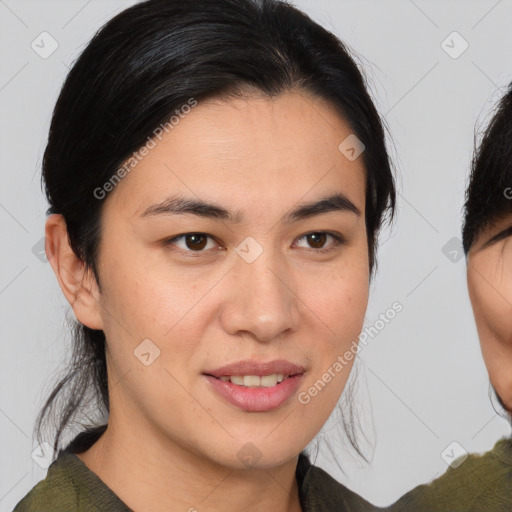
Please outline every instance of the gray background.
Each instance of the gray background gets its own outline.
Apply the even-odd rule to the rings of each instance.
[[[512,1],[386,1],[302,0],[294,3],[336,34],[358,53],[368,76],[373,95],[388,124],[394,140],[393,154],[399,170],[398,218],[393,228],[382,233],[378,270],[365,323],[369,326],[397,300],[404,308],[362,351],[357,378],[359,415],[374,449],[369,444],[365,452],[373,458],[369,466],[350,454],[334,420],[323,429],[344,471],[340,471],[324,443],[316,462],[342,482],[378,505],[387,505],[409,489],[444,472],[448,466],[441,454],[454,440],[470,452],[486,451],[511,430],[506,421],[495,413],[488,396],[489,384],[481,356],[466,289],[465,262],[458,248],[463,196],[469,161],[471,157],[475,122],[481,126],[512,76]],[[39,187],[40,166],[53,106],[70,64],[95,32],[108,19],[134,2],[88,0],[42,1],[0,0],[1,75],[0,82],[1,133],[0,170],[0,221],[2,240],[2,264],[0,268],[0,318],[2,327],[0,420],[2,464],[0,472],[0,511],[9,511],[46,472],[30,458],[36,446],[31,436],[35,417],[64,363],[70,338],[64,321],[70,310],[49,264],[35,255],[33,249],[44,235],[46,202]],[[45,30],[60,46],[45,60],[30,45]],[[469,46],[459,57],[466,40]]]

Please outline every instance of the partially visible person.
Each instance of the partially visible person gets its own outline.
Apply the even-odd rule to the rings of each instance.
[[[468,288],[483,356],[493,388],[506,416],[511,422],[512,400],[512,83],[507,93],[501,100],[474,156],[465,202],[463,230],[463,245],[467,260],[467,272]],[[470,512],[510,512],[512,508],[512,438],[509,436],[498,441],[492,450],[482,455],[470,455],[459,465],[453,464],[446,473],[428,485],[421,485],[402,497],[390,510]]]

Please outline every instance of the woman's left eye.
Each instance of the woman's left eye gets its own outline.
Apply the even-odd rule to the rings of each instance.
[[[213,237],[204,233],[187,233],[175,237],[166,241],[165,245],[176,245],[185,252],[193,252],[200,253],[220,245],[215,243]],[[298,241],[305,240],[310,246],[306,247],[314,252],[326,252],[332,250],[343,242],[343,238],[339,235],[333,233],[323,232],[312,232],[300,237]],[[328,237],[332,238],[334,242],[326,247],[325,245]],[[212,240],[212,245],[208,248],[208,239]]]
[[[316,252],[327,252],[333,249],[338,246],[343,242],[343,238],[339,235],[333,233],[323,232],[313,232],[302,236],[299,240],[305,239],[309,244],[313,244],[309,248]],[[327,237],[331,237],[335,241],[327,247],[325,247],[325,242]]]

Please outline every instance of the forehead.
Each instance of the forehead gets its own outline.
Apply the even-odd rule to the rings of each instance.
[[[365,171],[362,158],[348,159],[342,143],[355,137],[350,127],[329,104],[304,92],[292,91],[270,99],[257,96],[200,102],[181,116],[169,133],[163,133],[162,140],[154,139],[155,145],[118,184],[108,198],[108,203],[124,209],[127,214],[134,215],[151,201],[162,199],[171,192],[181,191],[198,196],[221,200],[239,200],[243,197],[245,205],[264,206],[261,201],[275,203],[288,196],[298,199],[308,193],[323,192],[336,188],[346,192],[364,211]]]

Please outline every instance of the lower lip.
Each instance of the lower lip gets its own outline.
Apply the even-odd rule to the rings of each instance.
[[[303,374],[299,374],[287,378],[277,385],[270,387],[251,388],[234,384],[229,381],[223,381],[212,376],[206,375],[206,377],[213,387],[213,389],[226,399],[230,403],[243,410],[249,412],[263,412],[275,410],[285,403],[298,389],[302,380]]]

